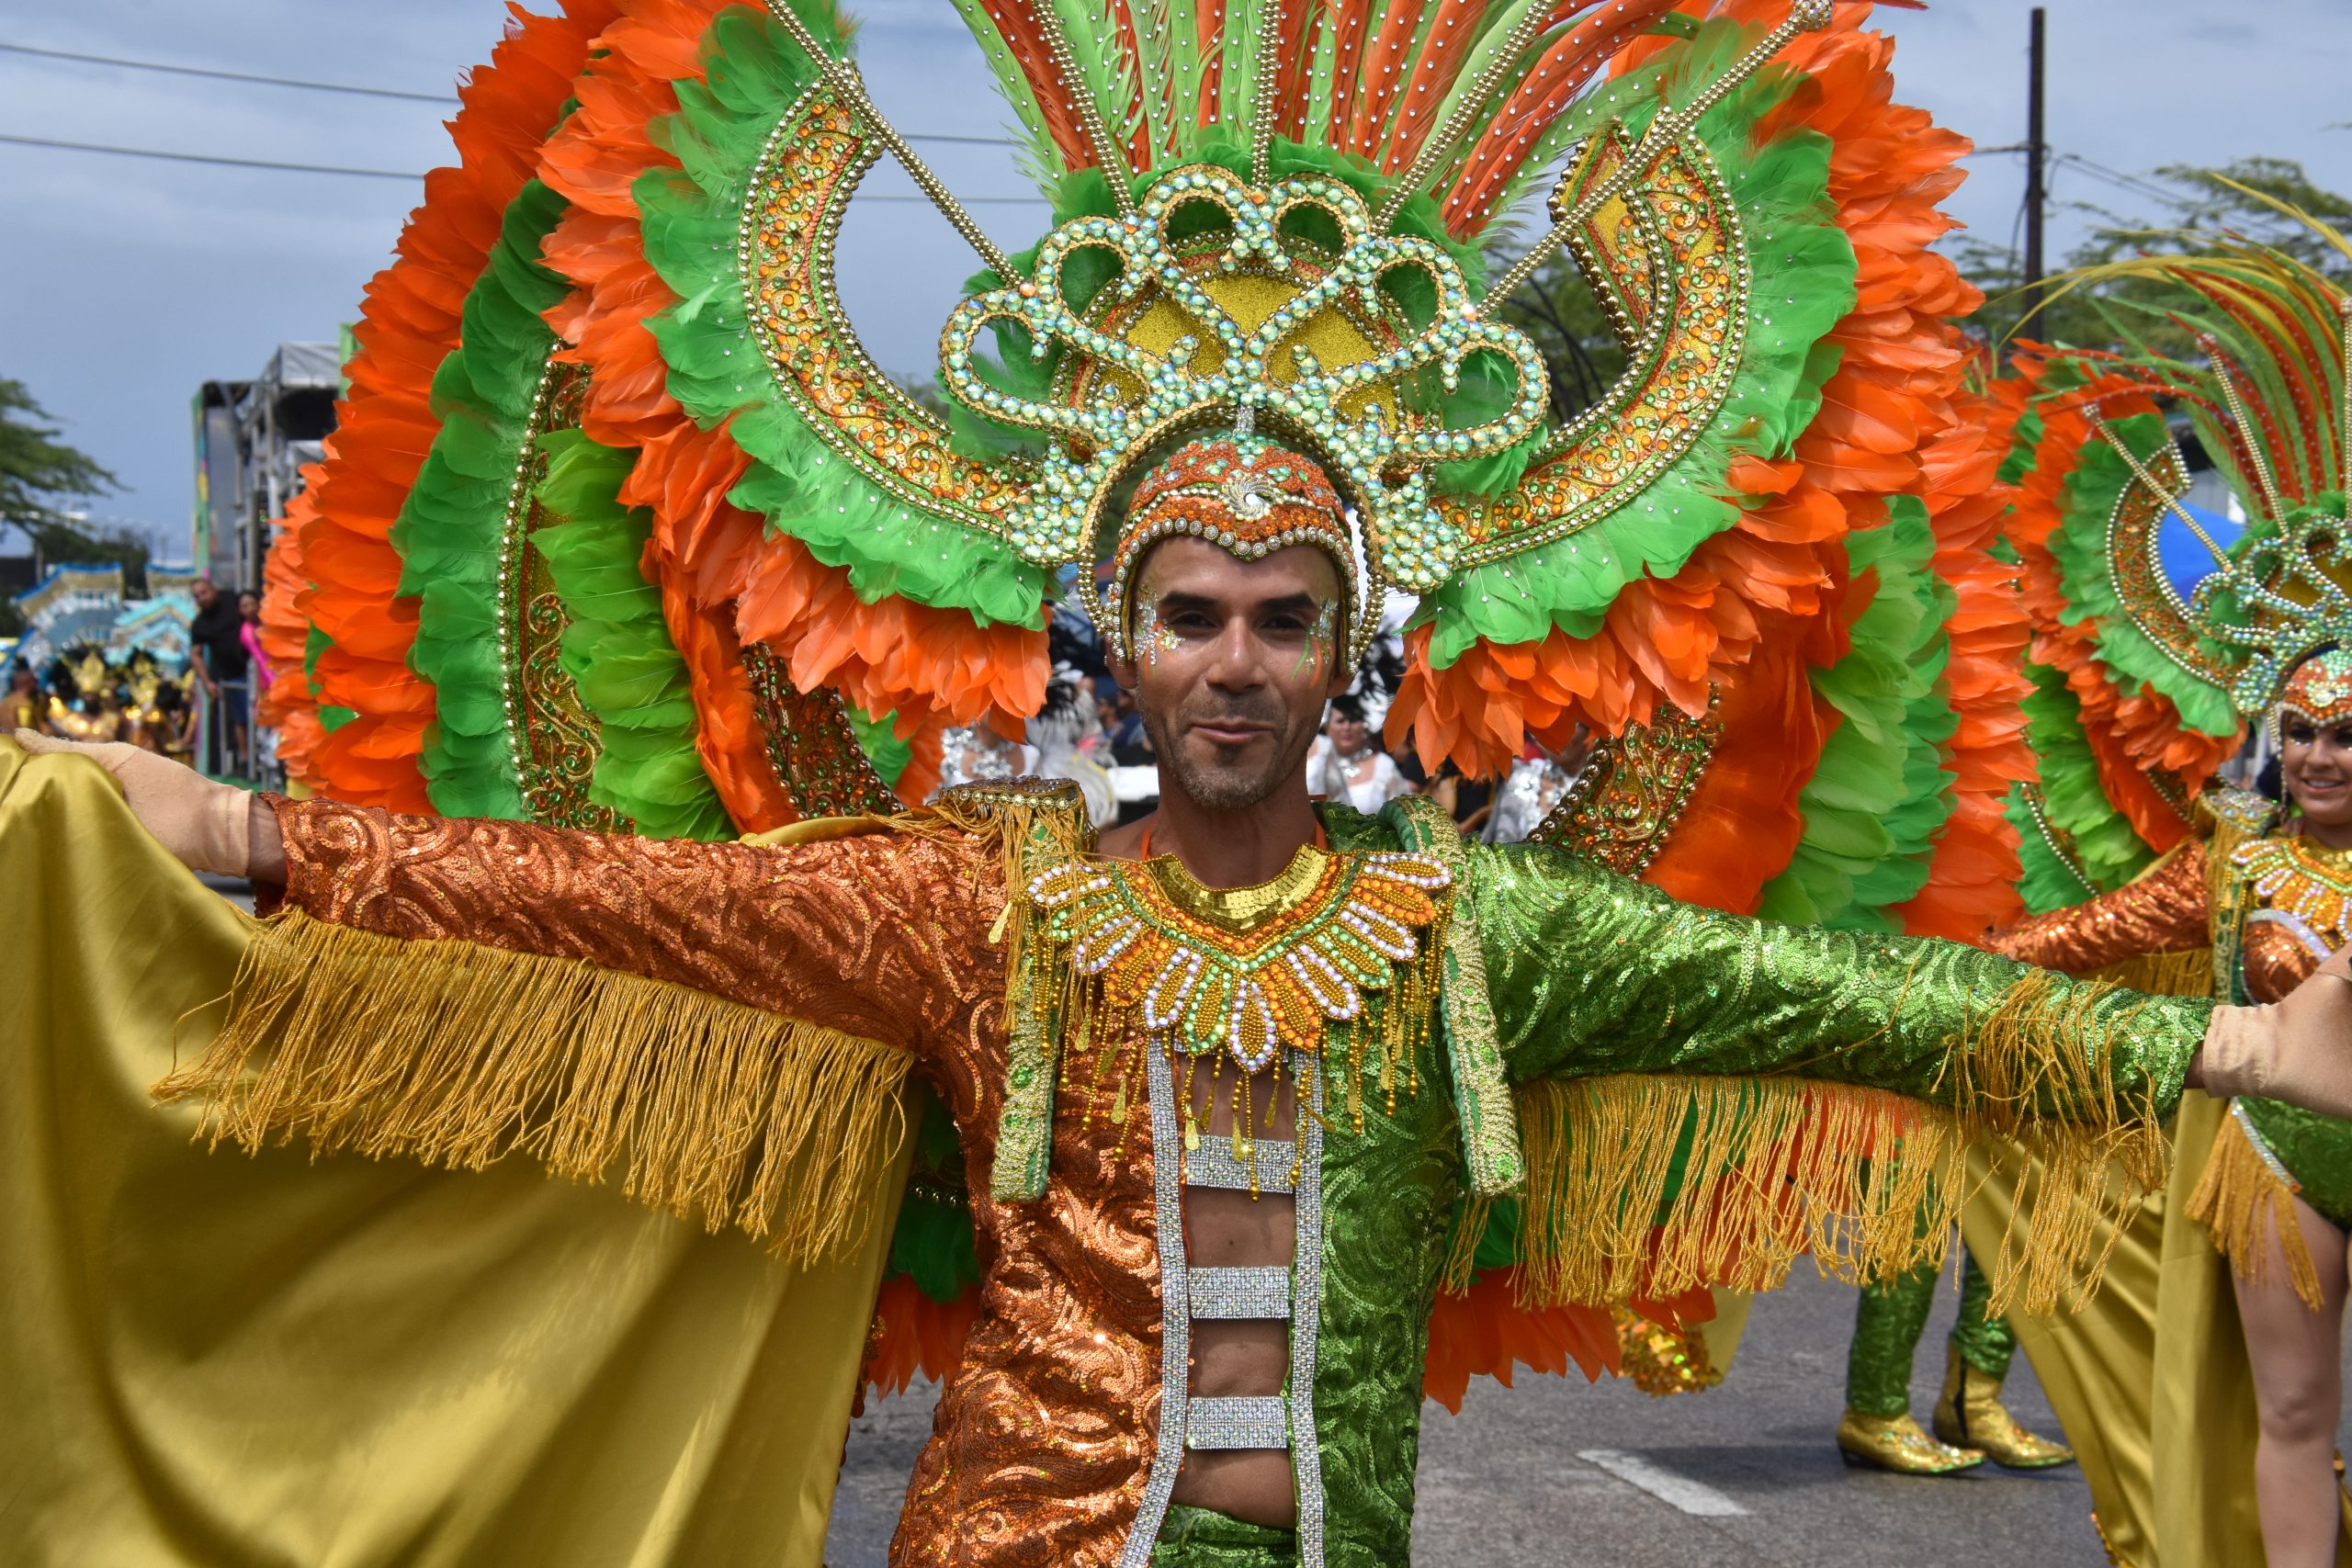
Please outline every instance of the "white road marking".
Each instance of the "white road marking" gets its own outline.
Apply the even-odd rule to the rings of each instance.
[[[1654,1496],[1684,1514],[1696,1517],[1723,1517],[1746,1516],[1749,1511],[1722,1492],[1667,1470],[1634,1452],[1611,1450],[1579,1450],[1577,1458]]]

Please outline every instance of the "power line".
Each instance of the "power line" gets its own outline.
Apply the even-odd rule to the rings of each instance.
[[[453,95],[426,93],[251,73],[189,65],[118,58],[0,42],[0,51],[126,69],[332,93],[446,105],[458,102]]]
[[[119,146],[0,133],[0,143],[118,156],[262,170],[420,182],[424,176],[411,172],[238,157]],[[1004,197],[959,197],[966,205],[1047,205],[1044,197],[1032,196]],[[928,204],[928,197],[919,195],[889,193],[861,193],[855,199],[872,202]]]
[[[2181,197],[2177,192],[2167,190],[2141,177],[2117,171],[2077,153],[2060,153],[2058,162],[2075,165],[2092,176],[2126,191],[2175,207],[2181,205]]]
[[[453,94],[435,94],[243,73],[210,68],[62,51],[0,41],[0,51],[124,69],[298,89],[448,106],[460,102]],[[1012,147],[1020,144],[1009,137],[905,132],[908,141]]]
[[[292,172],[418,182],[423,175],[399,171],[254,159],[159,150],[130,148],[0,133],[0,143],[119,156],[284,172]]]

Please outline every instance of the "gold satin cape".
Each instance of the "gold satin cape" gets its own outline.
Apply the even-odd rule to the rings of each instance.
[[[0,739],[0,1558],[15,1568],[373,1568],[818,1564],[858,1367],[905,1168],[904,1138],[855,1254],[813,1270],[787,1270],[736,1232],[714,1235],[512,1157],[478,1175],[274,1146],[254,1158],[191,1143],[199,1106],[154,1104],[148,1087],[207,1043],[254,922],[174,863],[131,818],[107,774],[81,757],[30,757]]]
[[[2099,1527],[2111,1560],[2126,1568],[2244,1568],[2263,1559],[2253,1463],[2258,1430],[2252,1382],[2226,1261],[2186,1211],[2228,1103],[2190,1089],[2184,1093],[2175,1128],[2175,1169],[2168,1190],[2150,1195],[2120,1229],[2099,1290],[2079,1309],[2040,1317],[2013,1312],[2010,1321],[2088,1482]],[[1995,1256],[2007,1232],[2018,1184],[2014,1150],[1993,1155],[1980,1147],[1970,1162],[1975,1191],[1962,1215],[1963,1235],[1980,1257]],[[2335,1558],[2340,1568],[2352,1568],[2352,1499],[2347,1499]]]

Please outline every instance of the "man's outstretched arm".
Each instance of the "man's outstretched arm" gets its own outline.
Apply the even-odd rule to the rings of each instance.
[[[1477,906],[1498,1023],[1513,1078],[1620,1073],[1795,1076],[1889,1090],[1948,1105],[1971,1092],[2021,1095],[2015,1114],[2070,1117],[2086,1111],[2079,1096],[2127,1093],[2158,1114],[2169,1112],[2205,1032],[2211,1004],[2199,998],[2157,998],[2066,979],[1960,943],[1876,933],[1792,927],[1695,907],[1551,851],[1508,852],[1482,884]],[[1994,1055],[2023,1075],[2011,1084],[1996,1081]]]
[[[107,765],[133,813],[184,864],[284,876],[288,909],[253,930],[225,1005],[201,1010],[218,1032],[154,1092],[204,1103],[203,1131],[255,1150],[299,1133],[313,1145],[473,1168],[523,1152],[573,1180],[615,1179],[644,1204],[751,1231],[795,1263],[829,1258],[869,1228],[903,1134],[899,1087],[921,1049],[967,1029],[975,1000],[1001,987],[1001,962],[974,910],[1001,862],[947,823],[860,822],[787,848],[638,840],[503,822],[411,817],[328,801],[273,802],[255,817],[248,797],[133,748],[75,749],[31,766]]]
[[[598,835],[504,821],[414,817],[323,800],[294,802],[254,796],[134,747],[82,745],[20,737],[28,750],[87,754],[115,775],[133,813],[175,857],[195,869],[284,886],[288,908],[313,920],[400,941],[455,942],[617,970],[906,1049],[958,1020],[997,954],[983,940],[992,911],[978,908],[997,860],[947,833],[860,832],[782,847]]]

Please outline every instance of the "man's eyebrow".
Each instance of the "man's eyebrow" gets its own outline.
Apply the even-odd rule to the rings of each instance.
[[[1216,610],[1224,603],[1219,597],[1171,589],[1150,602],[1160,611],[1189,609]],[[1262,614],[1288,611],[1312,613],[1320,608],[1323,600],[1312,592],[1302,591],[1281,597],[1259,602],[1253,608],[1254,613]]]

